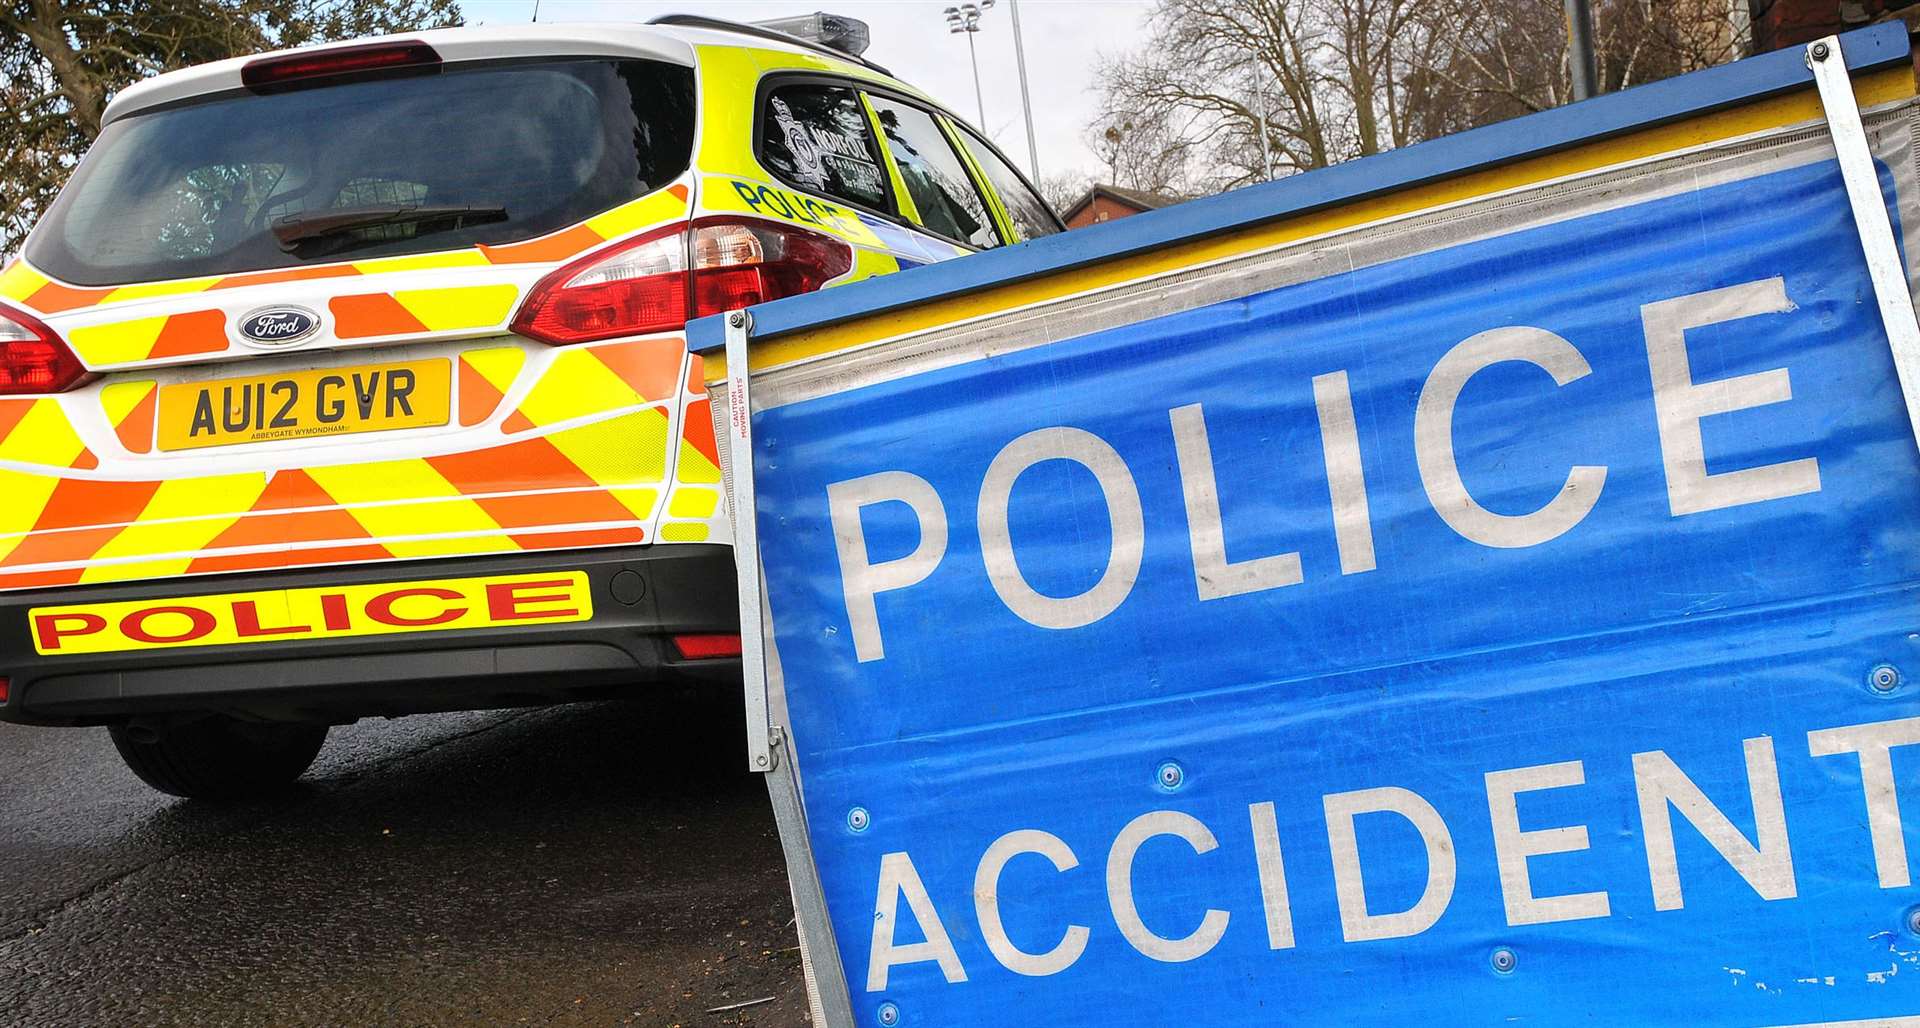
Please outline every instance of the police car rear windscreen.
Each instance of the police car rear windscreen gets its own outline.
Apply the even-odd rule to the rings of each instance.
[[[221,92],[198,102],[124,116],[108,125],[32,238],[25,253],[34,266],[73,284],[114,285],[513,242],[552,232],[663,185],[687,169],[694,125],[692,69],[651,61],[568,60],[564,61],[450,64],[436,74],[346,82],[266,95]]]

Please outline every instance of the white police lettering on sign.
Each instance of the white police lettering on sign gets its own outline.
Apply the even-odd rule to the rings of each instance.
[[[1044,629],[1076,629],[1096,623],[1120,608],[1138,580],[1146,534],[1141,496],[1132,468],[1105,439],[1077,427],[1035,429],[1006,444],[985,469],[975,514],[986,574],[1002,604],[1025,622]],[[1674,517],[1819,492],[1821,483],[1817,460],[1807,456],[1739,470],[1708,472],[1700,425],[1704,417],[1785,401],[1793,393],[1786,368],[1702,384],[1692,379],[1685,347],[1687,330],[1792,310],[1782,278],[1776,277],[1650,303],[1641,312],[1669,510]],[[1487,548],[1522,549],[1552,541],[1576,527],[1594,507],[1608,478],[1604,465],[1572,465],[1557,494],[1531,513],[1503,514],[1484,508],[1465,488],[1453,444],[1455,408],[1470,378],[1499,363],[1533,364],[1561,388],[1592,373],[1586,358],[1570,342],[1540,327],[1512,326],[1483,331],[1455,345],[1433,366],[1415,403],[1413,444],[1420,480],[1431,507],[1456,535]],[[880,661],[886,654],[874,597],[924,582],[947,555],[948,510],[930,483],[909,471],[893,470],[833,483],[827,489],[846,610],[858,662]],[[1015,558],[1008,511],[1014,483],[1030,468],[1047,461],[1070,461],[1091,473],[1104,500],[1111,536],[1108,562],[1096,584],[1076,596],[1049,596],[1031,587]],[[1229,561],[1205,413],[1198,403],[1168,410],[1184,503],[1197,598],[1207,601],[1303,584],[1297,551]],[[1346,372],[1316,375],[1313,386],[1342,576],[1376,569],[1373,534]],[[876,562],[869,557],[860,510],[881,503],[905,504],[921,526],[919,544],[906,555]]]

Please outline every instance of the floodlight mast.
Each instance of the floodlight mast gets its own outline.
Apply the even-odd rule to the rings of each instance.
[[[1037,143],[1034,128],[1026,65],[1024,55],[1023,37],[1019,15],[1019,0],[1008,0],[1012,17],[1017,67],[1019,75],[1024,119],[1030,162],[1030,170],[1033,181],[1037,186],[1041,177],[1037,154]]]
[[[979,0],[946,8],[944,12],[951,34],[964,34],[968,43],[976,95],[978,126],[983,133],[988,131],[984,114],[984,104],[974,39],[979,30],[979,20],[984,11],[994,6],[995,0]]]
[[[984,12],[995,5],[996,0],[979,0],[945,8],[943,12],[951,34],[966,34],[974,78],[979,129],[984,133],[989,132],[984,113],[984,103],[973,34],[980,32],[979,23]],[[1022,108],[1032,178],[1036,183],[1040,176],[1028,78],[1024,54],[1024,45],[1019,16],[1019,0],[1008,0],[1012,16],[1016,61],[1019,78]]]
[[[1568,54],[1573,100],[1585,100],[1599,93],[1593,41],[1593,19],[1589,0],[1566,0],[1565,6],[1568,41]]]

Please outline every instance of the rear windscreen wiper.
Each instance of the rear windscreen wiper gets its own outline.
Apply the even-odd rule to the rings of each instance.
[[[503,205],[408,205],[394,204],[332,209],[283,216],[272,221],[271,229],[283,250],[292,252],[303,244],[372,227],[392,225],[414,225],[415,235],[505,220],[508,213]]]

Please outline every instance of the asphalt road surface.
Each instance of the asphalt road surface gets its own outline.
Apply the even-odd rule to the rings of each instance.
[[[52,1026],[805,1025],[805,999],[779,848],[762,782],[744,771],[738,712],[723,699],[670,699],[367,722],[336,730],[304,785],[286,799],[223,809],[154,794],[123,768],[104,730],[29,729],[0,723],[0,1025]],[[770,997],[772,1001],[714,1014],[708,1011]]]

